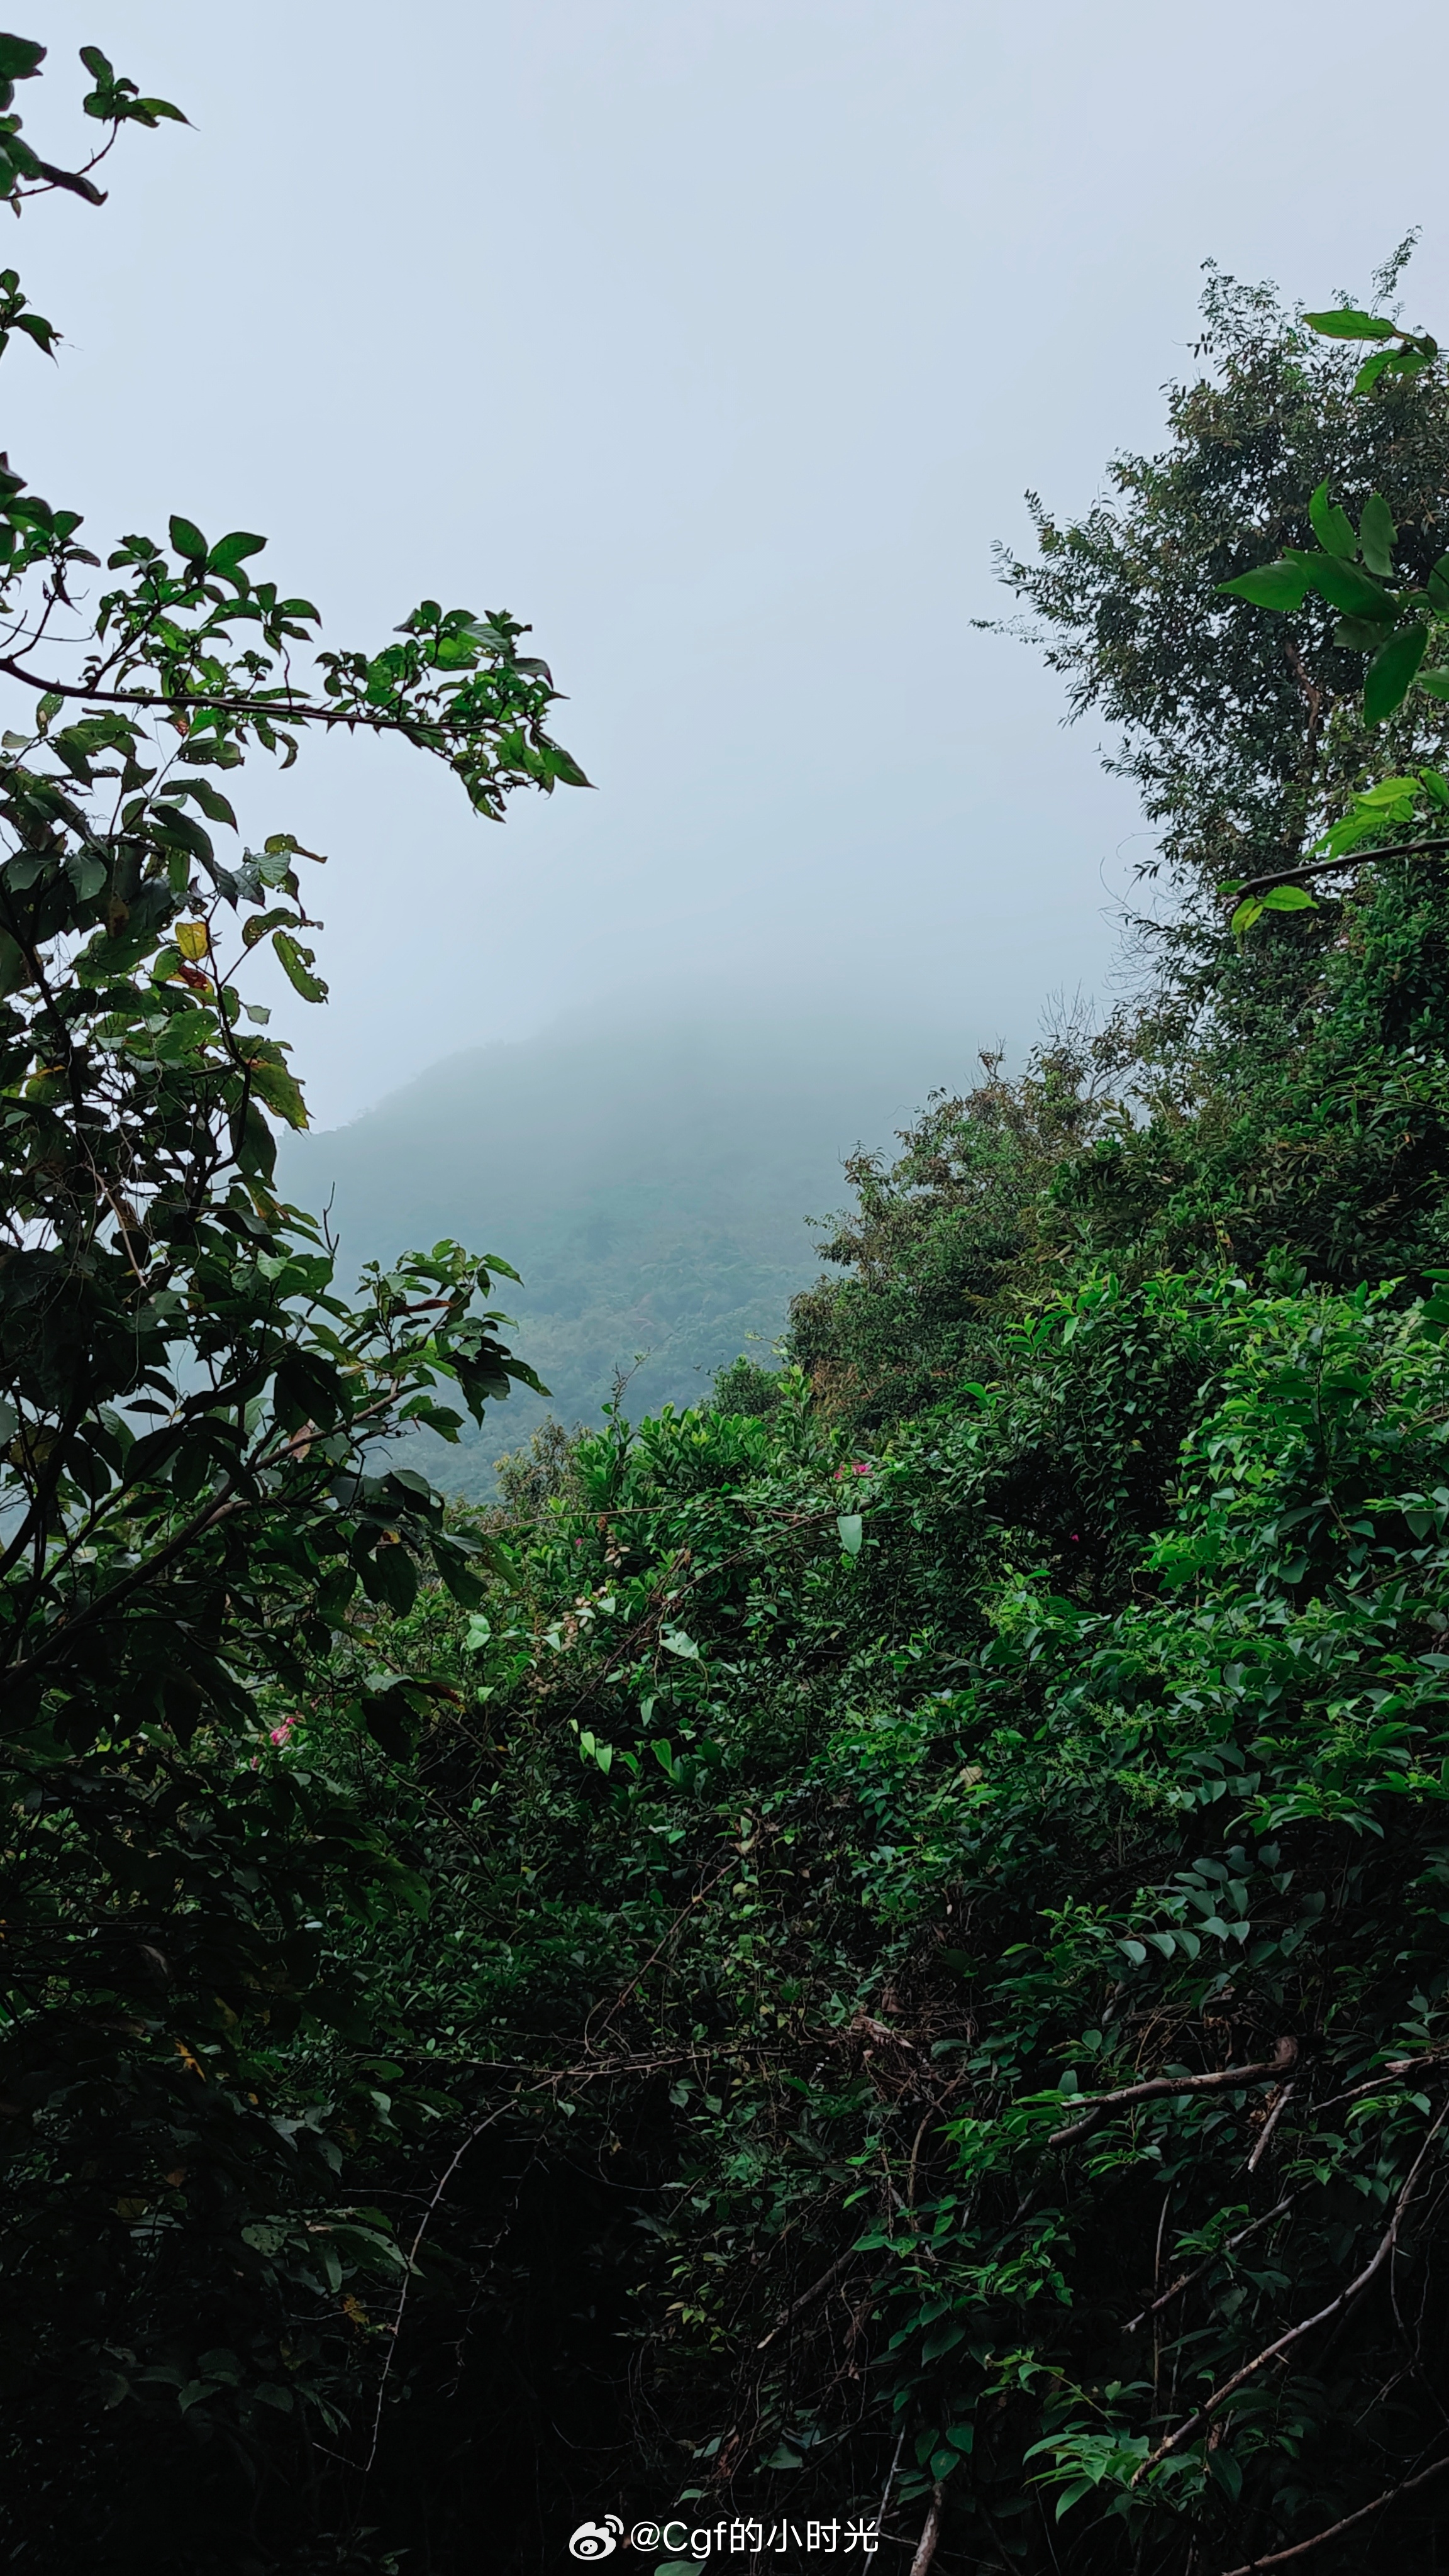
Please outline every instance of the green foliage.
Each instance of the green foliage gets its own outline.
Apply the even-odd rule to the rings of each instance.
[[[1435,697],[1449,696],[1449,671],[1420,671],[1438,618],[1449,609],[1449,554],[1430,567],[1421,587],[1390,588],[1399,535],[1387,502],[1376,490],[1365,500],[1357,532],[1345,511],[1331,500],[1327,480],[1318,487],[1307,505],[1317,548],[1288,550],[1280,561],[1218,585],[1226,593],[1285,613],[1300,610],[1311,589],[1343,613],[1334,642],[1371,654],[1362,697],[1366,722],[1376,724],[1401,707],[1416,679]],[[1312,330],[1332,339],[1398,341],[1363,364],[1354,377],[1352,394],[1362,396],[1389,374],[1401,381],[1429,370],[1440,351],[1431,336],[1404,333],[1391,321],[1344,308],[1302,318]]]
[[[1114,1120],[1112,1099],[1096,1095],[1087,1040],[1070,1029],[1038,1050],[1015,1084],[1002,1076],[999,1057],[983,1056],[984,1079],[966,1096],[937,1095],[916,1125],[900,1133],[901,1155],[888,1167],[879,1155],[857,1152],[845,1166],[857,1203],[820,1247],[825,1259],[847,1271],[844,1281],[822,1280],[792,1300],[789,1345],[825,1415],[866,1429],[903,1418],[949,1395],[963,1380],[990,1375],[1000,1362],[1004,1332],[1053,1279],[1070,1240],[1048,1197],[1053,1176]]]
[[[1134,781],[1161,836],[1161,863],[1190,890],[1291,865],[1339,811],[1370,759],[1404,768],[1443,757],[1444,729],[1432,696],[1406,697],[1417,634],[1436,628],[1446,537],[1443,496],[1449,459],[1449,388],[1437,363],[1380,369],[1367,394],[1341,329],[1324,346],[1323,315],[1289,316],[1269,288],[1247,288],[1210,269],[1197,352],[1214,370],[1169,391],[1170,444],[1157,457],[1120,456],[1109,469],[1116,496],[1077,522],[1061,523],[1034,499],[1036,560],[1000,555],[1001,576],[1030,610],[1049,665],[1068,676],[1074,712],[1099,711],[1123,736],[1111,765]],[[1371,672],[1372,703],[1360,706],[1366,648],[1390,655]],[[1403,336],[1399,356],[1420,357],[1433,345]],[[1390,294],[1406,253],[1390,264],[1383,291]],[[1385,741],[1368,731],[1391,718]],[[1265,619],[1248,600],[1281,612]]]
[[[1246,961],[1241,983],[1226,986],[1233,1013],[1170,1066],[1170,1079],[1146,1085],[1145,1114],[1117,1123],[1053,1184],[1060,1222],[1071,1220],[1126,1266],[1229,1261],[1260,1277],[1277,1258],[1319,1280],[1349,1285],[1415,1275],[1447,1258],[1443,1195],[1449,1166],[1449,1096],[1445,1084],[1449,894],[1440,868],[1396,858],[1365,867],[1349,896],[1320,904],[1332,933],[1305,1003],[1291,955],[1275,990],[1273,956]]]
[[[865,1454],[818,1423],[799,1377],[785,1376],[769,1420],[704,1409],[577,1442],[567,1483],[513,1524],[481,1618],[430,1595],[381,1639],[398,1668],[425,1663],[478,1711],[438,1696],[394,1815],[434,1899],[425,1933],[377,1933],[370,1975],[404,2023],[403,2066],[447,2093],[480,2166],[436,2208],[393,2358],[381,2473],[400,2541],[426,2490],[439,2548],[463,2507],[449,2424],[485,2413],[498,2438],[467,2492],[520,2562],[546,2550],[509,2462],[522,2449],[564,2499],[704,2492],[710,2511],[869,2506],[905,2423],[900,2506],[946,2481],[949,2532],[982,2570],[1178,2565],[1191,2542],[1225,2568],[1357,2512],[1437,2456],[1444,2039],[1449,1516],[1446,1349],[1437,1305],[1161,1279],[1140,1293],[1089,1282],[1021,1333],[1001,1385]],[[547,2250],[525,2173],[569,2183],[570,2261],[628,2349],[578,2468],[548,2421],[593,2346],[583,2323],[543,2372],[515,2283]],[[378,1637],[369,1621],[335,1655],[288,1762],[323,1760]],[[1432,2527],[1433,2496],[1405,2501],[1391,2528],[1400,2555]]]

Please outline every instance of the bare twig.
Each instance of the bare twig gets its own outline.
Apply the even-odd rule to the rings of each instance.
[[[379,2383],[370,2450],[362,2472],[365,2478],[372,2470],[378,2449],[386,2391],[420,2246],[433,2217],[456,2170],[479,2136],[511,2106],[505,2101],[497,2106],[475,2125],[458,2147],[435,2187],[412,2240],[397,2305],[389,2331],[389,2344]]]
[[[905,2441],[910,2418],[910,2408],[908,2404],[903,2410],[897,2442],[887,2476],[876,2521],[877,2539],[883,2530],[891,2494]]]
[[[1280,2117],[1295,2089],[1295,2079],[1289,2079],[1280,2089],[1268,2112],[1264,2126],[1246,2164],[1246,2170],[1250,2174],[1254,2172],[1266,2151]]]
[[[1278,2567],[1305,2556],[1382,2510],[1398,2498],[1428,2483],[1449,2467],[1449,2454],[1427,2469],[1400,2483],[1355,2512],[1300,2542],[1266,2556],[1259,2556],[1225,2572],[1225,2576],[1256,2576],[1256,2571]]]

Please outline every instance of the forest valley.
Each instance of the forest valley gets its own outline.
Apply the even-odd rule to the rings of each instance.
[[[803,2567],[748,2534],[878,2522],[880,2568],[1012,2576],[1209,2576],[1437,2567],[1449,2492],[1449,745],[1449,378],[1435,342],[1398,324],[1399,254],[1358,308],[1301,315],[1210,270],[1194,377],[1171,391],[1163,451],[1113,463],[1107,499],[998,567],[1076,708],[1101,716],[1159,840],[1126,1002],[924,1113],[894,1162],[861,1158],[821,1285],[796,1302],[781,1366],[736,1363],[696,1409],[541,1436],[506,1460],[497,1507],[450,1505],[388,1450],[410,1422],[451,1435],[521,1377],[487,1261],[445,1242],[341,1286],[328,1230],[273,1193],[276,1130],[306,1119],[296,1075],[241,984],[259,943],[318,1001],[309,855],[287,834],[241,848],[225,773],[361,726],[448,765],[483,819],[582,775],[548,730],[554,685],[516,618],[424,603],[375,651],[315,649],[316,609],[259,574],[257,535],[123,537],[95,578],[77,515],[0,476],[6,630],[0,891],[0,1654],[4,1670],[2,2528],[6,2566],[51,2576],[551,2569],[649,2521],[744,2565]],[[44,49],[1,37],[0,194],[100,193],[93,176],[40,161],[13,105]],[[100,145],[177,115],[85,51]],[[0,276],[0,347],[58,336]]]

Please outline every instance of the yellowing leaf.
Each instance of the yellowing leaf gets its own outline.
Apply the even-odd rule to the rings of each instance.
[[[208,953],[208,931],[205,922],[184,921],[176,925],[175,936],[177,946],[183,959],[193,964],[203,961]]]

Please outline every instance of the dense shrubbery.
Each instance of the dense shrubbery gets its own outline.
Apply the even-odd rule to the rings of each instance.
[[[785,1378],[769,1419],[708,1410],[578,1442],[559,1488],[508,1524],[484,1615],[425,1592],[406,1619],[356,1619],[270,1769],[305,1785],[331,1773],[388,1832],[431,1899],[427,1914],[353,1938],[371,2027],[277,2056],[267,2107],[317,2122],[362,2082],[390,2098],[327,2198],[305,2171],[245,2222],[273,2303],[268,2355],[289,2311],[296,2415],[276,2420],[258,2564],[301,2514],[308,2481],[302,2394],[350,2419],[349,2453],[366,2458],[368,2363],[391,2362],[367,2521],[449,2566],[482,2516],[505,2563],[544,2564],[587,2508],[641,2515],[684,2493],[688,2514],[870,2511],[904,2427],[889,2528],[912,2532],[942,2480],[946,2567],[1176,2567],[1189,2544],[1223,2570],[1346,2516],[1433,2464],[1445,2370],[1436,2248],[1449,1888],[1447,1359],[1432,1309],[1302,1288],[1274,1295],[1165,1275],[1136,1291],[1092,1280],[1019,1333],[1003,1380],[867,1452],[818,1426],[799,1379]],[[206,2477],[247,2490],[231,2441],[255,2398],[245,2351],[219,2361],[173,2316],[138,2361],[176,2374]],[[391,1766],[349,1715],[377,1660],[428,1685],[400,1690]],[[1395,2513],[1393,2547],[1434,2525],[1432,2490]],[[416,2261],[399,2321],[389,2228]]]
[[[1113,1034],[1046,1048],[1016,1085],[993,1073],[969,1099],[934,1103],[889,1171],[866,1159],[852,1167],[859,1207],[824,1248],[844,1272],[794,1301],[789,1344],[827,1414],[866,1428],[904,1419],[967,1377],[992,1375],[1010,1328],[1062,1278],[1099,1259],[1139,1281],[1162,1267],[1259,1274],[1276,1258],[1327,1284],[1415,1282],[1449,1259],[1445,1190],[1449,1169],[1449,896],[1442,870],[1398,861],[1361,878],[1347,897],[1324,897],[1308,931],[1319,953],[1309,979],[1294,948],[1302,918],[1260,926],[1251,955],[1223,959],[1216,1010],[1190,1046],[1144,1022],[1129,1080],[1113,1084]]]

